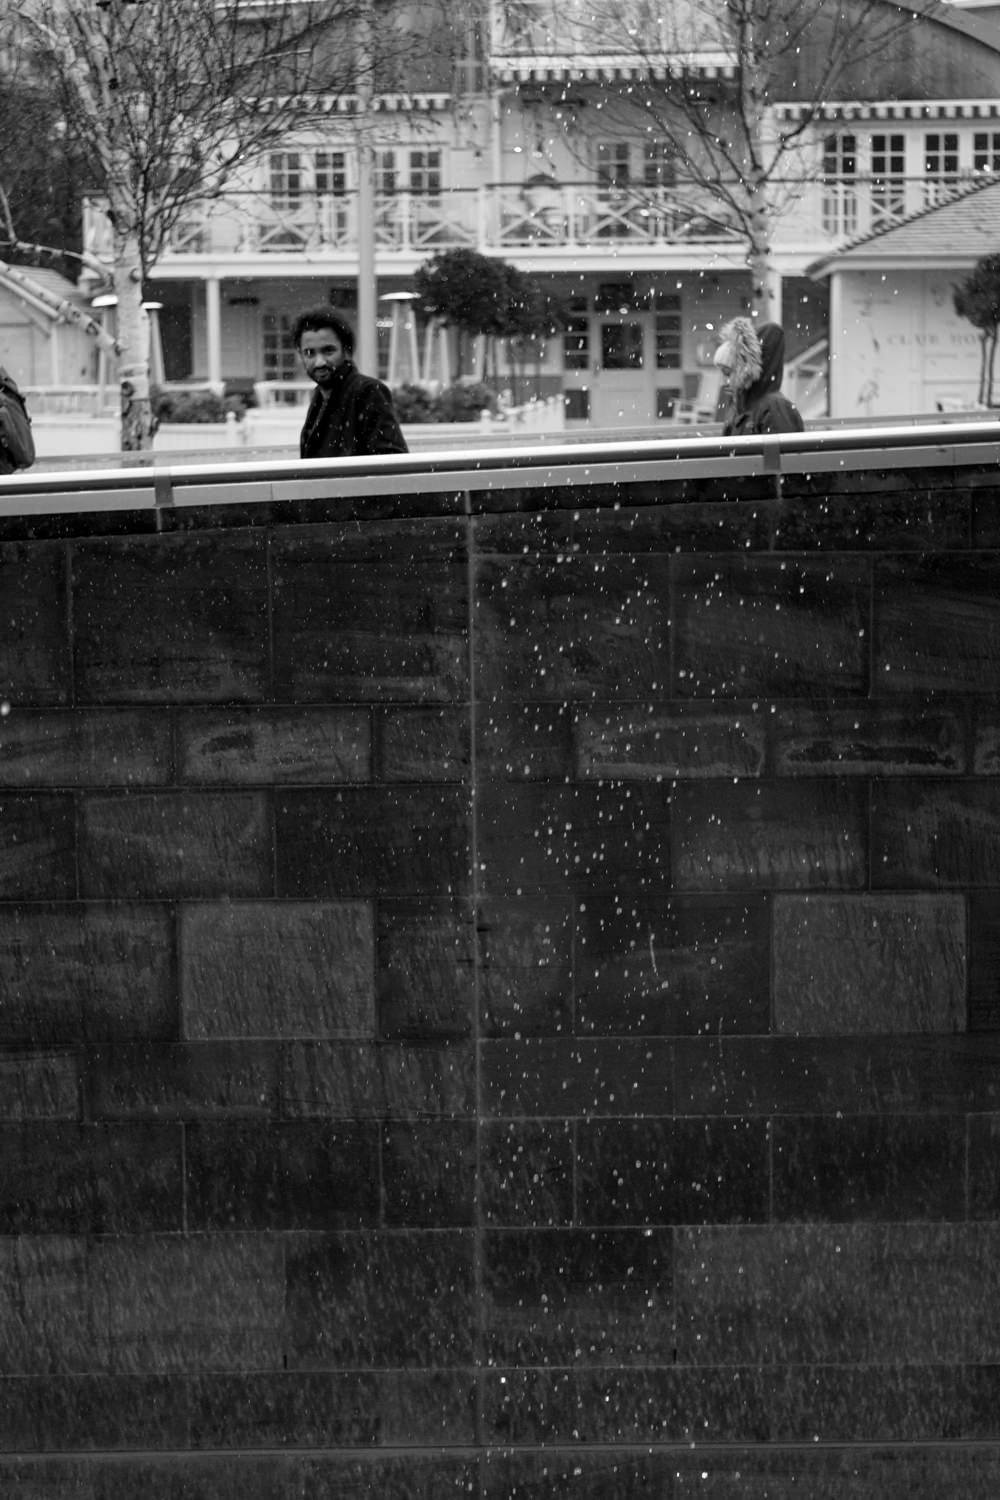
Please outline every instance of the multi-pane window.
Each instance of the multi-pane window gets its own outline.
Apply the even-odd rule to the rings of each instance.
[[[443,186],[443,154],[440,148],[387,148],[378,150],[375,155],[375,183],[378,194],[389,196],[404,190],[423,195],[435,195],[441,193]]]
[[[959,177],[959,137],[957,132],[931,132],[924,135],[924,200],[927,205],[939,200],[947,189]]]
[[[348,185],[347,166],[347,152],[340,150],[317,150],[314,157],[314,179],[316,191],[321,194],[342,195],[346,193]]]
[[[569,315],[563,331],[563,346],[564,366],[566,370],[588,369],[590,361],[588,304],[586,297],[575,297],[571,299]]]
[[[657,293],[655,299],[655,360],[657,369],[680,369],[682,364],[682,322],[681,299],[679,294]]]
[[[663,141],[645,142],[643,149],[643,184],[648,190],[675,186],[677,173],[676,166],[676,157],[669,143]]]
[[[903,216],[905,208],[905,136],[901,133],[874,133],[871,138],[872,204],[872,229],[880,228],[897,221]]]
[[[294,210],[301,201],[305,184],[305,165],[303,153],[296,151],[279,151],[270,154],[268,160],[268,188],[270,201],[273,208],[280,212]]]
[[[858,206],[856,181],[858,161],[856,137],[852,132],[828,135],[824,142],[822,170],[823,174],[822,225],[825,234],[833,237],[854,236],[858,227]]]
[[[980,173],[1000,173],[1000,131],[974,132],[973,141],[973,171]]]
[[[416,148],[409,151],[408,172],[410,192],[428,195],[439,194],[442,189],[442,152],[438,149]]]
[[[304,377],[291,339],[291,330],[294,319],[293,314],[285,312],[265,311],[262,320],[263,344],[263,371],[265,380],[299,380]]]

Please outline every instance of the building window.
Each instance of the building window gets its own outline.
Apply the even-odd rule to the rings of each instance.
[[[656,369],[680,369],[682,362],[682,322],[681,299],[679,294],[657,293],[655,300],[655,347]]]
[[[299,362],[297,352],[293,345],[291,332],[294,319],[293,313],[265,311],[262,320],[263,342],[263,372],[265,380],[278,380],[287,381],[304,379],[304,373]]]
[[[587,299],[582,297],[573,297],[570,303],[570,314],[563,332],[563,362],[565,370],[589,369],[590,360],[589,319]]]
[[[279,212],[293,211],[301,204],[304,188],[304,159],[302,153],[294,151],[271,152],[268,159],[268,192],[272,208]]]
[[[442,152],[438,149],[411,149],[409,153],[408,168],[409,188],[411,192],[429,195],[439,194],[442,189]]]
[[[856,182],[857,170],[857,141],[853,132],[828,135],[824,141],[823,168],[822,226],[824,234],[833,238],[854,236],[858,228],[858,203]]]
[[[957,133],[932,132],[924,135],[924,203],[929,206],[942,199],[959,177],[959,138]]]
[[[346,194],[348,185],[347,168],[347,152],[339,150],[320,150],[315,153],[314,162],[314,172],[315,188],[318,193],[339,196]]]
[[[1000,173],[1000,131],[990,131],[988,132],[975,132],[973,138],[973,170],[980,173]]]
[[[905,136],[901,133],[876,133],[871,136],[872,202],[872,230],[882,228],[899,221],[905,213]]]

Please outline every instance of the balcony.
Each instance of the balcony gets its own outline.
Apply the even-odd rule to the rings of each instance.
[[[664,266],[668,250],[675,265],[699,266],[707,246],[721,251],[736,265],[742,238],[737,228],[698,210],[694,191],[680,183],[673,188],[647,189],[583,181],[562,183],[541,174],[521,183],[450,189],[434,193],[376,194],[374,231],[380,272],[408,274],[436,252],[464,246],[487,254],[512,255],[539,268],[560,269],[569,253],[577,263],[597,263],[602,256],[629,257],[634,265]],[[311,263],[348,270],[357,264],[358,195],[305,192],[278,200],[245,191],[191,208],[177,225],[158,263],[159,274],[265,274],[293,266],[307,274]],[[776,227],[775,251],[810,257],[894,225],[967,189],[974,179],[931,180],[927,178],[865,179],[856,177],[809,182]],[[100,207],[92,200],[85,209],[86,246],[91,253],[110,259],[110,235]]]

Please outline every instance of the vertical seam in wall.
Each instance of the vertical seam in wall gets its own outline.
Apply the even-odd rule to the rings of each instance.
[[[469,793],[470,925],[472,976],[472,1012],[475,1171],[473,1225],[473,1293],[475,1301],[473,1356],[475,1386],[474,1440],[481,1455],[484,1449],[484,1394],[483,1387],[485,1326],[483,1275],[483,1205],[481,1050],[481,984],[479,938],[480,887],[479,870],[476,638],[475,623],[476,589],[476,518],[472,511],[471,492],[465,489],[463,496],[465,527],[467,606],[468,778]],[[482,1492],[484,1481],[480,1465],[479,1485]]]

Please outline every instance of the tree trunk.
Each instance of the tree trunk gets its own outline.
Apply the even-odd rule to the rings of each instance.
[[[998,329],[995,325],[989,332],[989,345],[988,364],[986,406],[991,408],[993,404],[994,369],[998,334]]]
[[[119,366],[120,410],[120,442],[122,452],[144,451],[152,448],[153,427],[150,387],[149,352],[150,340],[148,315],[143,305],[143,270],[139,235],[133,227],[135,211],[127,188],[110,196],[110,215],[113,228],[113,255],[112,282],[117,299],[118,339],[121,349]]]

